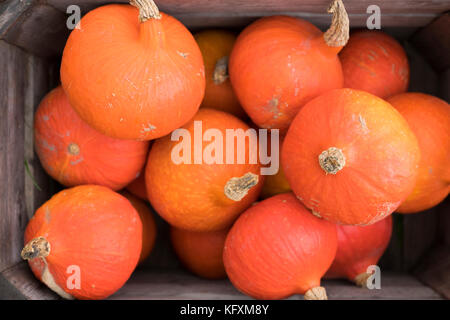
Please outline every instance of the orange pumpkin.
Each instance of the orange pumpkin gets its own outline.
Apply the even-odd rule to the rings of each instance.
[[[223,230],[206,232],[195,232],[171,227],[171,241],[176,254],[185,267],[193,273],[201,277],[209,279],[218,279],[225,278],[226,274],[223,263],[223,250],[226,237],[229,230],[228,228]]]
[[[204,67],[201,53],[191,33],[175,18],[160,12],[152,0],[131,0],[133,6],[113,4],[100,7],[91,11],[82,18],[79,25],[70,34],[63,53],[61,68],[61,81],[71,103],[82,119],[99,131],[109,136],[124,139],[151,140],[165,135],[189,121],[197,111],[203,98],[205,85]]]
[[[126,197],[130,202],[136,210],[141,220],[142,224],[142,245],[141,254],[139,259],[139,263],[141,263],[148,258],[154,246],[157,234],[155,221],[153,217],[153,214],[148,204],[130,193],[125,191],[121,194]]]
[[[369,226],[351,226],[337,225],[338,247],[334,261],[330,268],[326,273],[325,278],[345,278],[356,283],[358,286],[367,287],[367,280],[372,274],[368,268],[373,265],[376,265],[386,249],[390,240],[392,232],[392,215]]]
[[[311,101],[301,109],[291,125],[283,143],[281,163],[292,189],[299,199],[316,215],[337,223],[356,225],[367,225],[377,222],[395,211],[411,192],[415,185],[420,157],[420,151],[417,140],[404,118],[387,102],[369,93],[352,89],[337,89],[324,94]]]
[[[73,186],[83,184],[96,184],[106,186],[114,190],[121,189],[134,179],[145,164],[149,143],[111,138],[100,133],[90,127],[83,121],[79,117],[70,105],[63,89],[59,86],[46,95],[36,111],[34,122],[34,133],[35,149],[43,167],[50,176],[65,186]]]
[[[344,87],[363,90],[383,98],[406,91],[409,84],[409,65],[407,56],[401,45],[392,37],[381,31],[376,31],[362,30],[351,34],[349,41],[339,55],[341,61],[344,74]]]
[[[422,154],[417,181],[414,189],[405,201],[400,206],[397,211],[401,213],[412,213],[422,211],[430,208],[436,205],[445,199],[450,191],[450,108],[449,104],[442,100],[427,94],[417,93],[405,93],[391,97],[388,101],[402,114],[417,137]]]
[[[224,30],[204,30],[193,35],[197,42],[202,53],[205,69],[206,84],[204,97],[200,107],[203,108],[209,108],[221,110],[232,114],[242,119],[247,118],[246,114],[240,105],[230,83],[228,72],[228,62],[230,54],[236,39],[235,33]]]
[[[336,226],[324,220],[314,217],[295,197],[292,193],[278,195],[260,202],[251,207],[242,214],[232,227],[226,239],[223,258],[226,271],[229,278],[235,287],[242,292],[256,299],[282,299],[294,294],[305,294],[305,299],[314,300],[322,300],[327,299],[325,289],[320,286],[320,280],[330,266],[335,256],[337,247],[337,239]]]
[[[148,197],[155,210],[168,222],[172,225],[179,228],[194,231],[210,231],[223,229],[231,225],[238,215],[250,205],[258,197],[263,182],[258,161],[250,163],[249,151],[257,148],[257,139],[245,139],[243,147],[238,149],[239,143],[234,143],[234,147],[229,149],[234,152],[234,158],[227,161],[226,157],[232,157],[227,151],[226,129],[238,129],[245,130],[250,129],[244,122],[229,114],[216,110],[204,108],[200,110],[192,121],[176,132],[179,136],[174,136],[174,142],[169,135],[158,140],[152,145],[146,168],[146,181]],[[222,140],[222,146],[214,146],[213,142],[205,142],[207,140],[216,142]],[[219,135],[206,137],[208,132]],[[237,163],[242,155],[242,164]],[[229,143],[235,141],[228,138]],[[202,137],[206,140],[201,142]],[[197,131],[202,130],[204,134]],[[180,148],[186,146],[184,150]]]
[[[289,192],[292,190],[281,166],[278,172],[274,175],[270,175],[266,176],[263,187],[261,193],[261,198],[264,199],[271,197],[278,194]]]
[[[29,222],[25,232],[25,246],[21,254],[22,258],[27,260],[35,276],[63,298],[70,299],[104,299],[118,290],[127,281],[137,264],[141,253],[142,233],[142,224],[136,211],[127,199],[106,187],[91,185],[84,185],[61,191],[41,206]]]
[[[147,200],[148,201],[146,185],[145,180],[145,169],[139,173],[138,177],[134,180],[126,187],[127,191],[128,191],[135,196],[143,200]]]
[[[277,128],[283,131],[287,129],[290,123],[300,108],[312,98],[332,89],[341,88],[343,84],[343,77],[341,65],[337,54],[348,40],[349,28],[348,16],[341,0],[334,0],[328,11],[333,14],[332,24],[327,32],[323,33],[316,27],[307,21],[287,16],[275,16],[261,18],[242,31],[237,40],[230,56],[229,70],[231,82],[237,96],[242,106],[253,121],[259,126],[265,128]]]
[[[281,164],[277,173],[273,175],[269,175],[265,176],[265,178],[261,193],[261,198],[264,199],[271,197],[278,194],[290,192],[291,190],[289,183],[281,166]],[[268,139],[268,146],[267,150],[270,151],[271,149],[271,139]],[[280,137],[279,142],[279,148],[281,148],[282,142],[285,137]]]

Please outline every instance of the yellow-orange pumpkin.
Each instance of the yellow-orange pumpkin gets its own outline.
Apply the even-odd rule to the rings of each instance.
[[[72,105],[83,120],[99,131],[112,137],[124,139],[151,140],[165,135],[189,121],[197,111],[203,98],[205,85],[204,66],[201,53],[191,33],[175,18],[160,12],[152,0],[130,0],[133,6],[118,4],[106,5],[90,11],[81,20],[77,28],[72,31],[64,49],[61,66],[61,81]]]
[[[417,181],[415,187],[412,192],[404,202],[400,206],[397,211],[401,213],[412,213],[428,209],[436,205],[446,198],[450,191],[450,108],[449,104],[442,100],[427,94],[417,93],[404,93],[389,98],[388,101],[402,114],[417,137],[422,154]]]
[[[121,189],[133,180],[143,167],[146,160],[149,143],[144,142],[111,138],[100,133],[93,129],[84,122],[80,118],[72,108],[62,88],[59,86],[46,95],[40,104],[36,112],[34,122],[34,132],[35,150],[45,171],[53,178],[65,186],[72,186],[84,184],[94,184],[106,186],[114,190]]]
[[[232,32],[218,29],[203,30],[193,35],[197,42],[202,53],[205,67],[205,73],[206,81],[205,94],[202,102],[201,107],[221,110],[232,114],[242,119],[247,118],[245,111],[242,109],[230,83],[228,72],[228,63],[230,54],[236,39],[236,35]]]
[[[201,277],[209,279],[216,279],[225,278],[226,274],[222,258],[225,240],[229,229],[206,232],[195,232],[171,227],[171,242],[176,254],[185,267],[193,273]]]
[[[167,136],[155,141],[150,151],[146,169],[146,183],[149,200],[153,207],[167,222],[178,228],[194,231],[210,231],[223,229],[231,225],[238,215],[250,205],[258,196],[262,186],[263,180],[260,174],[260,165],[258,161],[250,163],[249,150],[257,147],[257,140],[246,139],[243,150],[238,149],[238,143],[234,143],[234,159],[231,164],[226,162],[226,129],[241,129],[245,131],[249,128],[245,123],[234,116],[224,112],[211,109],[201,108],[193,120],[178,131],[181,135],[171,140],[171,136]],[[222,149],[215,150],[211,148],[212,143],[205,141],[200,145],[198,138],[202,139],[203,135],[196,136],[196,128],[202,130],[204,134],[210,129],[224,137]],[[217,158],[208,160],[206,155],[222,154],[222,164],[214,162]],[[242,155],[244,160],[242,164],[237,163],[238,155]],[[185,143],[187,144],[185,151],[178,148]],[[211,136],[210,141],[215,139]]]
[[[420,151],[416,137],[401,114],[387,102],[369,93],[352,89],[337,89],[324,94],[312,100],[300,110],[289,129],[283,144],[281,162],[287,178],[292,189],[297,196],[315,215],[340,224],[363,225],[372,224],[386,217],[396,210],[412,191],[416,182],[420,157]]]

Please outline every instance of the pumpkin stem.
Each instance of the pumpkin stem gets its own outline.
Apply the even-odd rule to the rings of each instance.
[[[153,0],[130,0],[130,4],[139,9],[139,21],[142,23],[150,19],[161,19],[161,15],[158,8],[154,2]]]
[[[327,11],[328,13],[332,13],[332,20],[331,25],[328,30],[324,33],[323,37],[327,45],[331,47],[340,47],[345,46],[349,38],[349,19],[344,5],[342,0],[333,0]]]
[[[33,239],[25,245],[25,246],[21,252],[21,256],[23,260],[28,260],[36,258],[44,258],[48,256],[50,252],[50,243],[43,237],[39,237]]]
[[[339,171],[344,168],[346,161],[345,157],[342,150],[334,147],[330,147],[319,155],[319,163],[321,168],[328,174],[335,174]]]
[[[230,199],[234,201],[239,201],[243,199],[247,194],[250,189],[258,183],[259,179],[258,175],[257,175],[250,172],[241,177],[234,177],[228,180],[224,188],[224,192],[226,196]]]
[[[75,143],[70,143],[68,146],[68,150],[69,154],[74,155],[78,155],[80,151],[80,147]]]
[[[308,290],[304,295],[304,299],[307,300],[328,300],[325,288],[320,286],[316,287],[314,287]]]
[[[365,288],[367,288],[367,281],[371,274],[366,272],[363,272],[355,277],[353,281],[354,281],[356,285]]]
[[[228,77],[228,56],[225,56],[217,60],[213,74],[213,80],[216,85],[218,85],[224,82]]]

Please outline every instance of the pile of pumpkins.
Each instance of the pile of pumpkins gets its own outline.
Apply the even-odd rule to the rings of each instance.
[[[383,32],[363,30],[349,34],[349,22],[342,0],[334,0],[329,8],[332,18],[331,27],[324,33],[307,21],[287,16],[264,17],[247,26],[238,36],[225,30],[205,30],[193,36],[178,20],[159,11],[152,0],[132,0],[129,4],[104,5],[87,13],[69,36],[63,53],[60,74],[62,83],[43,99],[35,115],[35,148],[43,167],[49,175],[67,188],[56,194],[38,209],[27,226],[22,257],[27,260],[35,276],[66,299],[104,299],[122,287],[140,262],[147,258],[154,245],[156,229],[151,206],[171,227],[171,240],[176,253],[185,266],[195,274],[210,279],[227,277],[239,291],[257,299],[281,299],[294,294],[304,294],[305,299],[327,299],[326,292],[320,285],[321,278],[347,278],[364,287],[370,275],[366,267],[376,264],[388,245],[392,230],[392,212],[413,213],[434,207],[448,195],[450,188],[450,106],[444,101],[426,94],[406,92],[409,82],[408,59],[401,45]],[[177,143],[170,133],[179,128],[192,134],[199,120],[203,127],[225,135],[226,129],[278,129],[282,139],[280,169],[276,175],[261,175],[262,163],[175,163],[171,156]],[[190,158],[197,152],[193,146],[182,156]],[[73,282],[73,268],[80,270],[78,281]],[[255,142],[249,139],[245,147],[246,154]],[[200,153],[209,147],[205,142]]]

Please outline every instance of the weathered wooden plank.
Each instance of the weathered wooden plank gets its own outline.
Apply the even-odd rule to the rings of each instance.
[[[1,276],[9,282],[25,299],[36,300],[54,300],[60,298],[54,292],[49,289],[42,283],[35,278],[26,262],[23,261],[1,272]],[[15,296],[17,294],[14,292]]]
[[[228,280],[204,280],[184,272],[179,271],[175,272],[169,272],[141,269],[135,272],[127,283],[117,293],[110,297],[110,299],[147,299],[152,300],[191,299],[195,300],[200,299],[233,299],[250,299],[236,290]],[[407,274],[386,272],[382,271],[381,278],[381,289],[368,290],[359,288],[347,281],[335,280],[328,280],[322,281],[322,285],[326,288],[328,296],[330,300],[341,299],[441,299],[440,295],[411,276]],[[302,299],[302,295],[294,295],[288,299],[293,300]]]
[[[257,1],[237,0],[154,0],[160,10],[169,13],[213,13],[217,12],[230,13],[257,12],[301,12],[324,13],[331,1],[327,0],[261,0]],[[349,13],[365,13],[369,5],[379,5],[382,14],[393,13],[441,13],[450,9],[450,5],[448,1],[444,0],[431,1],[417,0],[404,0],[400,1],[380,0],[345,0],[344,3]],[[108,3],[129,3],[125,0],[80,0],[76,1],[72,0],[47,0],[48,3],[65,12],[68,5],[75,4],[79,5],[84,9],[90,9]]]
[[[1,37],[8,42],[24,49],[29,52],[40,56],[47,57],[55,56],[61,54],[65,44],[65,40],[69,32],[66,26],[66,18],[64,14],[50,6],[37,3],[26,11],[26,13],[20,15],[15,23],[9,27],[6,33]]]
[[[10,27],[14,25],[20,16],[30,8],[34,0],[25,0],[21,1],[13,0],[6,0],[0,3],[0,38],[1,40]]]
[[[430,64],[438,71],[444,71],[450,67],[450,32],[449,34],[450,26],[450,12],[442,15],[438,18],[422,29],[412,38],[412,42],[427,59]]]
[[[26,172],[25,179],[25,196],[27,216],[30,218],[38,207],[49,198],[53,191],[52,187],[54,184],[50,177],[44,171],[34,150],[34,113],[44,95],[54,86],[50,83],[50,75],[53,71],[51,63],[39,57],[34,56],[30,56],[28,60],[28,73],[25,85],[25,143],[24,147],[25,151]]]
[[[0,69],[2,73],[0,80],[0,106],[1,110],[0,125],[0,178],[1,182],[0,187],[0,244],[0,271],[20,261],[20,251],[23,244],[23,232],[27,222],[24,198],[24,176],[25,172],[24,165],[24,87],[27,70],[27,63],[28,55],[23,51],[0,40]]]
[[[446,298],[450,300],[450,247],[446,246],[440,246],[431,251],[422,261],[420,265],[416,269],[414,273],[420,280],[432,288]]]
[[[406,215],[404,221],[404,269],[410,270],[416,266],[417,264],[429,250],[437,240],[438,225],[439,217],[435,208],[419,213]]]

